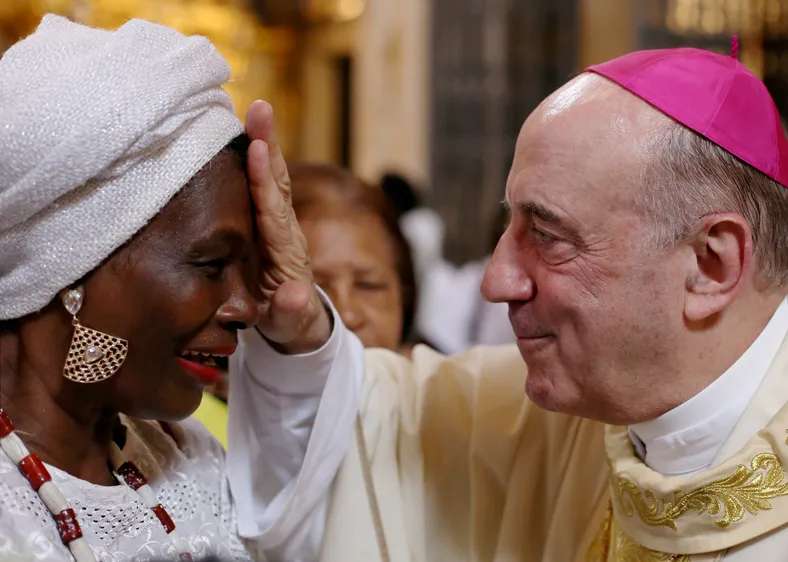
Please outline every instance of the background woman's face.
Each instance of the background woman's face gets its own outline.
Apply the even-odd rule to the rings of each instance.
[[[381,219],[372,212],[354,209],[341,212],[330,212],[312,211],[299,216],[299,221],[307,240],[314,273],[317,284],[326,291],[339,312],[345,325],[357,335],[365,346],[397,349],[401,342],[403,323],[402,289],[396,266],[393,243]]]
[[[108,406],[135,417],[163,419],[182,419],[197,408],[206,382],[193,362],[204,363],[209,359],[188,354],[189,350],[221,355],[231,353],[237,345],[237,331],[252,326],[257,320],[256,279],[252,210],[246,177],[236,154],[223,151],[198,174],[129,245],[118,252],[92,275],[85,284],[85,304],[79,316],[82,324],[129,340],[129,350],[126,362],[116,375],[95,390],[104,394]],[[225,360],[217,359],[216,363],[226,368]],[[194,361],[184,362],[190,356]]]

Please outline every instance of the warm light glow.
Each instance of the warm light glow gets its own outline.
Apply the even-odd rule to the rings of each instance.
[[[786,22],[784,16],[788,10],[785,0],[667,0],[666,22],[668,29],[676,33],[693,33],[716,34],[730,33],[747,34],[760,33],[765,28],[770,32],[784,31]]]
[[[365,3],[364,0],[338,0],[337,13],[339,17],[344,20],[351,20],[361,16],[363,12]]]
[[[202,35],[208,37],[227,61],[231,69],[232,79],[225,87],[232,98],[238,115],[243,119],[250,103],[259,97],[268,100],[276,107],[281,141],[287,154],[292,152],[293,133],[298,129],[298,107],[294,84],[290,83],[290,67],[295,45],[294,30],[265,28],[244,0],[0,0],[0,31],[9,26],[16,34],[14,41],[32,32],[42,16],[47,13],[58,13],[91,26],[113,29],[136,17],[170,26],[187,35]]]
[[[309,0],[307,7],[307,15],[313,21],[332,21],[337,22],[354,20],[361,16],[365,7],[365,0]]]
[[[668,0],[665,24],[670,31],[678,35],[738,35],[742,46],[739,57],[742,63],[758,76],[762,78],[766,65],[770,69],[781,67],[781,62],[771,57],[765,61],[762,43],[765,34],[778,34],[788,32],[788,3],[784,0]]]

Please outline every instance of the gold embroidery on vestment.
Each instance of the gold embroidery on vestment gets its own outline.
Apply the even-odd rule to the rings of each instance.
[[[716,480],[689,492],[679,490],[674,492],[672,499],[659,498],[650,490],[641,491],[639,487],[624,477],[619,477],[613,483],[613,491],[622,510],[629,518],[636,512],[643,522],[651,526],[665,526],[678,531],[676,520],[692,509],[699,515],[706,513],[712,516],[721,516],[713,522],[719,527],[725,528],[742,519],[746,513],[755,515],[760,511],[773,509],[770,500],[788,496],[788,481],[783,482],[786,476],[781,460],[774,453],[762,453],[755,456],[750,463],[750,467],[741,464],[733,474]]]
[[[586,554],[585,562],[691,562],[691,557],[687,555],[666,554],[648,549],[632,540],[618,528],[613,520],[612,505],[609,505],[607,513],[597,533]],[[615,535],[615,541],[611,542],[611,535]]]
[[[620,529],[616,528],[615,552],[610,562],[691,562],[691,557],[688,555],[667,554],[651,550],[637,543],[624,534]]]
[[[611,522],[613,517],[612,510],[612,504],[608,501],[608,507],[604,518],[586,554],[585,562],[607,562],[610,548],[610,538]]]

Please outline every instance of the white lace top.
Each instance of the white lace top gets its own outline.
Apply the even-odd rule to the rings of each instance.
[[[229,560],[265,559],[261,555],[255,556],[238,536],[234,507],[225,473],[225,454],[221,446],[198,421],[190,419],[180,424],[170,424],[175,440],[158,423],[121,418],[127,429],[127,439],[123,452],[142,472],[176,525],[179,535],[185,540],[195,561],[209,555]],[[135,492],[125,485],[100,486],[80,480],[52,466],[47,466],[54,481],[74,510],[84,535],[100,562],[120,562],[177,559],[177,554],[161,523]],[[60,539],[54,519],[38,495],[7,456],[0,451],[0,561],[23,553],[25,558],[43,562],[71,560],[71,555]]]
[[[128,431],[123,455],[140,469],[176,525],[178,534],[188,545],[195,562],[211,554],[223,560],[266,560],[270,562],[312,562],[318,559],[323,537],[327,507],[333,479],[352,441],[363,373],[363,349],[358,339],[342,325],[339,315],[320,291],[334,318],[333,334],[321,349],[304,355],[284,356],[277,353],[252,329],[240,333],[240,346],[230,363],[231,380],[227,456],[221,446],[196,419],[170,425],[178,443],[158,423],[121,418]],[[178,555],[158,519],[134,491],[124,485],[104,487],[82,481],[48,465],[51,476],[75,512],[84,536],[99,560],[117,562],[169,560]],[[43,562],[73,560],[61,541],[53,517],[11,460],[0,449],[0,562],[30,561]]]

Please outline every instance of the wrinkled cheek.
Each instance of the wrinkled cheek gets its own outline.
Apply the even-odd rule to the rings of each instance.
[[[554,284],[567,288],[565,292],[572,297],[573,308],[582,309],[591,309],[599,306],[607,300],[607,296],[616,282],[617,274],[607,263],[600,259],[591,259],[581,256],[549,269],[549,274]]]
[[[556,317],[557,333],[556,340],[553,346],[554,352],[554,360],[563,372],[565,377],[571,380],[574,385],[583,386],[586,373],[590,363],[593,362],[593,356],[598,350],[599,343],[596,339],[594,327],[581,312],[569,309],[563,309]]]

